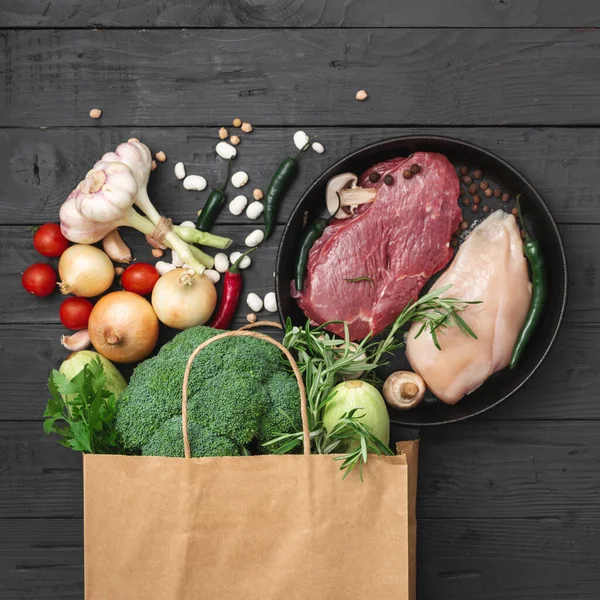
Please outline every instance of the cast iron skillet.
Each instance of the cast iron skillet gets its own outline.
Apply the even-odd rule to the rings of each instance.
[[[391,421],[396,424],[416,427],[448,423],[462,420],[483,412],[503,401],[522,387],[538,368],[547,355],[556,337],[566,305],[567,272],[565,255],[559,232],[551,213],[538,193],[520,173],[501,158],[477,146],[457,139],[435,136],[407,136],[377,142],[352,153],[336,163],[319,176],[303,195],[293,211],[281,238],[276,265],[276,290],[280,316],[283,323],[289,316],[294,324],[303,325],[307,320],[290,294],[290,282],[293,278],[297,244],[302,230],[304,215],[308,211],[308,222],[324,212],[326,183],[332,176],[344,172],[353,172],[359,175],[373,164],[396,157],[407,156],[416,151],[429,151],[442,153],[459,169],[461,165],[468,165],[470,172],[479,167],[485,172],[482,179],[510,194],[511,200],[506,203],[500,198],[486,198],[481,191],[481,205],[487,204],[491,210],[500,209],[510,211],[515,205],[514,196],[520,192],[522,211],[529,231],[541,244],[546,263],[549,292],[545,312],[518,366],[513,370],[505,369],[493,375],[478,389],[453,406],[446,405],[429,393],[418,407],[410,411],[389,410]],[[411,369],[401,350],[391,365],[383,370],[382,376],[401,368]],[[482,212],[475,214],[461,204],[465,219],[470,223],[488,216]],[[464,185],[460,185],[467,198],[471,198]]]

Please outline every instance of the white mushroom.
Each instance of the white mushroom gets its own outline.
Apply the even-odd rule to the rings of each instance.
[[[377,196],[377,192],[376,188],[361,188],[356,186],[359,177],[352,173],[342,173],[329,180],[326,190],[326,203],[328,211],[338,219],[345,219],[351,217],[354,213],[355,208],[359,205],[374,202]]]
[[[386,380],[382,390],[385,401],[391,406],[401,410],[405,410],[413,408],[421,402],[426,390],[426,386],[424,381],[418,374],[408,371],[399,371],[391,374]]]

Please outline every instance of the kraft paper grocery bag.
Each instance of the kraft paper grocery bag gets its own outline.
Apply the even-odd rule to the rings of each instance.
[[[190,458],[186,421],[187,377],[195,354],[219,336],[204,343],[191,356],[184,382],[183,409],[185,458],[95,455],[84,455],[85,599],[90,600],[290,600],[312,597],[323,600],[396,598],[414,600],[414,498],[416,478],[416,445],[406,442],[396,457],[370,457],[361,481],[357,470],[343,480],[338,462],[329,455],[310,455],[307,443],[304,455]],[[309,438],[302,379],[292,359],[292,366],[300,384],[305,441]],[[221,335],[251,335],[275,342],[260,334],[245,331]]]

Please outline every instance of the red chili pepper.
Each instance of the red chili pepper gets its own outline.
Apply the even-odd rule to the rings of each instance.
[[[257,248],[252,248],[240,256],[224,275],[224,282],[221,302],[209,326],[218,329],[227,329],[230,325],[237,308],[243,285],[243,280],[239,265],[244,258]]]

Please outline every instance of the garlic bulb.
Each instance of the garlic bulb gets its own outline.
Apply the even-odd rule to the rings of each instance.
[[[133,205],[137,190],[137,185],[130,168],[124,163],[99,161],[78,186],[79,192],[76,197],[77,208],[83,216],[97,222],[113,222],[121,218],[124,212]]]

